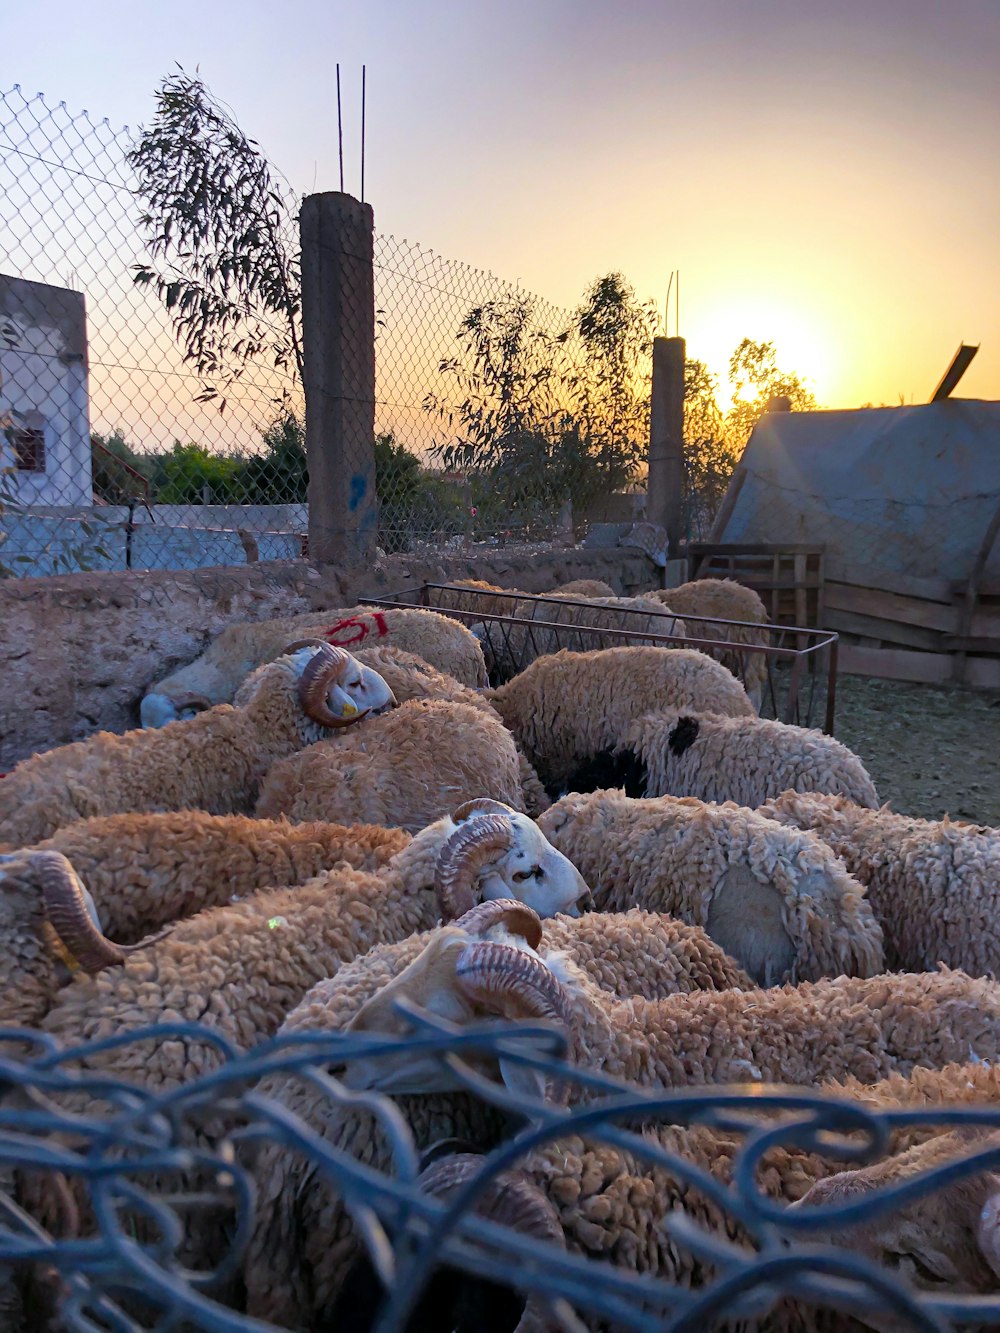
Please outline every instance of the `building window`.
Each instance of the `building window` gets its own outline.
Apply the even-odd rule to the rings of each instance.
[[[18,429],[14,435],[15,468],[19,471],[45,473],[46,467],[44,429]]]

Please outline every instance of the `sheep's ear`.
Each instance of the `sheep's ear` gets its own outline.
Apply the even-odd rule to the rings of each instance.
[[[679,718],[676,724],[668,736],[668,747],[672,754],[679,756],[694,743],[698,736],[700,729],[700,723],[695,717],[684,716]]]

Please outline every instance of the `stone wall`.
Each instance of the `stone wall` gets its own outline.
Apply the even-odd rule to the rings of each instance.
[[[119,731],[138,724],[138,701],[151,683],[196,656],[226,624],[344,606],[428,582],[475,578],[536,593],[576,578],[603,579],[625,595],[660,584],[661,573],[639,552],[572,548],[527,555],[497,553],[420,562],[406,556],[390,556],[369,570],[345,571],[294,561],[186,571],[142,571],[0,581],[0,773],[31,753],[73,741],[100,729]]]

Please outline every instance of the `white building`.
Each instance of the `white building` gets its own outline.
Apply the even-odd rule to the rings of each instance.
[[[0,489],[23,506],[89,506],[93,503],[90,435],[88,409],[88,372],[85,300],[82,293],[0,274],[0,469]]]

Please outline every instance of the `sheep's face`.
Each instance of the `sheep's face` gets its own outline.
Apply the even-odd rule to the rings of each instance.
[[[188,721],[214,705],[206,696],[188,692],[175,696],[153,691],[144,696],[140,704],[140,716],[141,726],[146,729],[159,728],[175,721]]]
[[[497,859],[486,865],[480,873],[480,896],[486,901],[503,898],[516,898],[530,907],[542,918],[561,913],[576,917],[590,906],[591,896],[587,884],[574,864],[550,844],[537,825],[526,815],[510,810],[507,816],[514,830],[513,847],[499,853]]]
[[[525,923],[533,941],[540,942],[540,921],[520,904],[510,899],[477,906],[457,923],[437,930],[421,953],[403,971],[362,1005],[345,1029],[349,1032],[403,1038],[413,1026],[400,1001],[459,1028],[489,1020],[538,1021],[566,1031],[569,1020],[564,988],[524,935]],[[454,1068],[429,1051],[398,1045],[394,1051],[364,1057],[350,1062],[343,1082],[353,1089],[373,1089],[394,1095],[457,1091],[465,1085]],[[543,1074],[519,1063],[465,1049],[462,1061],[487,1078],[498,1074],[508,1086],[544,1097],[547,1085]]]
[[[325,727],[341,727],[353,724],[366,716],[384,713],[397,705],[396,698],[386,681],[373,669],[364,665],[342,648],[316,640],[292,645],[286,650],[287,658],[299,679],[299,696],[304,711],[309,718]]]
[[[349,667],[340,683],[334,685],[327,698],[328,706],[336,713],[348,718],[357,713],[367,712],[375,716],[396,707],[397,702],[392,690],[382,676],[374,670],[351,657]]]

